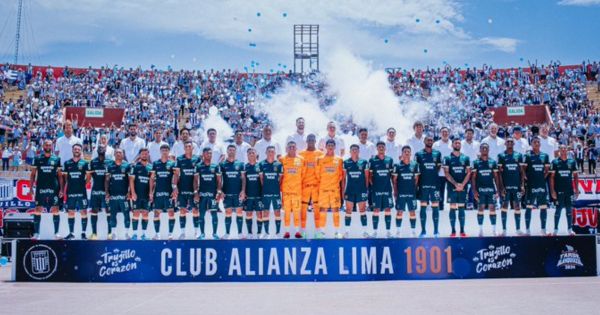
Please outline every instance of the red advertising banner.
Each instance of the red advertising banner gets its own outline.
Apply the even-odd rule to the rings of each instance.
[[[124,108],[109,108],[69,107],[65,107],[63,117],[72,121],[77,120],[79,126],[87,126],[91,124],[94,127],[109,127],[113,123],[118,127],[122,125],[124,114]]]
[[[507,106],[488,109],[488,112],[492,113],[494,122],[500,125],[510,125],[514,124],[525,125],[533,125],[545,123],[552,123],[550,113],[546,105],[528,105],[526,106]]]

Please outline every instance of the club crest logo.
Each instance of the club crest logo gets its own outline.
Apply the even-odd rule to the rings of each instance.
[[[23,266],[26,273],[31,279],[38,280],[45,280],[51,277],[56,272],[57,266],[57,256],[53,249],[46,245],[41,244],[33,246],[27,250],[23,258]]]

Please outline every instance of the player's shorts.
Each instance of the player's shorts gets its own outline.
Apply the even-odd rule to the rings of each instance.
[[[218,208],[216,197],[214,194],[204,193],[202,193],[199,201],[198,208],[200,212],[211,211],[216,211]]]
[[[556,206],[556,210],[563,209],[563,208],[567,209],[571,209],[573,203],[574,195],[569,193],[564,193],[558,192],[557,195]]]
[[[304,185],[306,186],[302,186],[302,203],[307,204],[312,200],[313,204],[318,202],[319,195],[318,194],[318,186],[316,185]]]
[[[87,198],[82,194],[73,194],[71,195],[67,195],[66,204],[66,209],[69,210],[87,210],[88,204]]]
[[[340,191],[338,190],[322,190],[320,191],[319,192],[319,197],[318,206],[321,208],[330,209],[339,209],[341,206],[341,200]]]
[[[366,191],[364,192],[352,192],[346,191],[344,198],[347,202],[357,203],[364,202],[368,201],[369,197],[368,193]]]
[[[461,191],[457,191],[453,188],[449,188],[447,197],[448,199],[448,203],[453,204],[465,204],[467,199],[467,194],[466,190]]]
[[[282,208],[286,210],[296,212],[296,211],[300,211],[302,206],[302,198],[301,194],[293,193],[283,193],[282,198],[282,204],[283,202]],[[321,203],[319,203],[320,208],[321,207]]]
[[[264,208],[264,210],[270,210],[271,205],[273,208],[273,210],[280,210],[282,206],[281,199],[280,195],[263,195],[262,199],[262,203]]]
[[[239,198],[239,194],[226,194],[223,200],[224,207],[225,209],[232,208],[239,208],[242,206]]]
[[[48,190],[49,191],[40,192],[36,192],[35,197],[36,208],[37,207],[41,207],[47,210],[48,210],[53,207],[57,207],[60,205],[60,201],[58,195],[58,191]]]
[[[111,196],[110,200],[109,201],[109,208],[111,213],[116,213],[120,212],[122,213],[130,210],[129,208],[129,204],[127,201],[125,196]]]
[[[432,202],[432,203],[441,201],[440,200],[440,191],[436,188],[438,187],[421,187],[419,191],[419,200],[422,202]]]
[[[245,201],[244,202],[244,211],[260,211],[264,210],[264,206],[263,205],[260,197],[247,197]]]
[[[393,205],[393,200],[390,192],[376,192],[371,194],[372,198],[371,203],[371,207],[374,209],[387,209],[392,207]]]
[[[173,209],[173,203],[171,198],[167,196],[163,196],[157,197],[155,196],[153,201],[152,208],[152,209],[157,210],[167,211],[169,209]]]
[[[403,194],[397,196],[395,206],[396,210],[403,211],[413,211],[417,209],[417,200],[416,195],[411,195]]]
[[[101,191],[92,191],[90,199],[89,207],[92,209],[105,209],[106,207],[106,196],[105,192]]]
[[[177,197],[177,207],[180,208],[184,208],[188,210],[193,210],[191,209],[197,208],[197,206],[194,200],[194,196],[193,193],[189,193],[183,194],[180,193]]]
[[[494,196],[495,192],[491,192],[488,191],[484,192],[479,192],[479,199],[478,204],[481,205],[494,205],[496,204]]]
[[[545,188],[540,188],[533,190],[529,190],[527,194],[527,205],[543,206],[547,206],[548,204],[548,199],[547,192]]]
[[[142,199],[138,198],[138,199],[132,202],[133,209],[138,210],[138,209],[143,210],[148,210],[149,208],[149,200],[147,199]]]
[[[507,207],[509,203],[519,204],[521,203],[522,195],[520,189],[516,188],[506,188],[506,195],[502,198],[502,202],[501,202],[504,208],[506,208]]]

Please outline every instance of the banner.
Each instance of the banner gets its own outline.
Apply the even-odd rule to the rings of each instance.
[[[508,107],[507,110],[507,116],[521,116],[525,115],[525,108],[521,106],[517,107]]]
[[[448,279],[541,277],[596,276],[596,238],[592,236],[539,237],[404,239],[293,240],[239,241],[38,241],[20,240],[13,243],[14,272],[12,280],[21,281],[76,282],[174,282],[341,281]]]
[[[0,211],[3,209],[15,208],[16,209],[27,209],[35,207],[35,203],[29,195],[31,189],[30,185],[29,180],[23,179],[0,179]]]

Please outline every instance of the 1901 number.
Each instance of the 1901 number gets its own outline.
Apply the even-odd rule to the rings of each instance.
[[[433,246],[428,249],[423,246],[418,246],[413,252],[413,247],[408,247],[403,251],[406,255],[406,263],[407,273],[412,274],[415,270],[419,274],[425,273],[429,270],[432,274],[437,274],[441,273],[444,266],[447,273],[453,273],[452,258],[452,253],[451,246],[446,247],[443,252],[439,246]],[[444,255],[446,260],[442,259]],[[445,266],[442,264],[445,260]],[[413,269],[414,264],[414,271]]]

